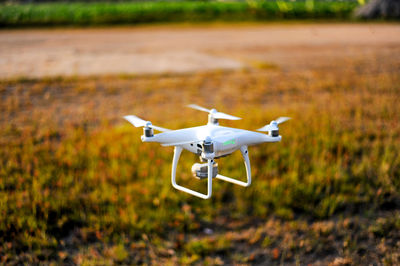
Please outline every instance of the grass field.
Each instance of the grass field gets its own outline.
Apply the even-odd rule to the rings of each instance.
[[[151,2],[87,3],[56,3],[34,4],[6,4],[0,5],[0,27],[21,27],[75,25],[77,26],[88,25],[139,24],[146,23],[228,21],[264,21],[288,19],[313,19],[336,20],[349,20],[354,9],[359,5],[359,1],[321,1],[317,0],[295,1],[278,0],[280,1],[250,1],[216,2],[191,1],[165,2],[161,1]]]
[[[327,64],[287,70],[264,61],[242,70],[180,74],[113,76],[1,80],[0,85],[0,144],[0,255],[3,263],[35,263],[39,262],[100,264],[123,263],[164,263],[255,264],[331,264],[335,265],[377,263],[395,265],[400,263],[400,114],[400,69],[398,47],[392,47],[390,54],[374,48],[374,53],[363,57],[332,60]],[[216,180],[212,200],[201,200],[173,189],[170,184],[172,148],[163,148],[155,144],[140,144],[140,131],[122,120],[121,115],[134,114],[151,120],[154,124],[173,129],[205,122],[206,114],[182,107],[189,102],[219,109],[244,118],[240,121],[223,122],[223,124],[254,130],[282,114],[294,118],[281,126],[282,142],[249,148],[254,183],[246,189]],[[204,191],[204,182],[191,178],[190,168],[196,157],[184,152],[179,171],[180,182]],[[240,156],[236,154],[230,159],[220,159],[221,171],[230,176],[245,176]]]

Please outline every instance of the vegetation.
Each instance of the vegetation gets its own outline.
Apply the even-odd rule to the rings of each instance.
[[[360,3],[356,1],[316,1],[312,0],[300,1],[292,1],[281,0],[277,1],[259,1],[211,2],[194,1],[162,2],[125,2],[109,3],[105,2],[93,3],[55,3],[33,4],[4,4],[0,6],[0,26],[7,27],[46,26],[75,25],[97,25],[130,24],[166,22],[194,22],[217,21],[262,21],[288,19],[334,19],[338,20],[349,19],[352,12]]]
[[[200,262],[213,264],[232,263],[302,263],[327,262],[364,264],[373,262],[398,265],[400,261],[400,194],[400,132],[399,115],[400,79],[397,53],[378,52],[370,57],[332,61],[329,65],[288,70],[259,67],[227,72],[219,71],[205,73],[134,76],[3,80],[0,84],[0,143],[0,255],[3,263],[35,263],[40,262],[104,264],[119,263],[189,263]],[[190,102],[214,107],[244,118],[240,121],[223,121],[227,125],[251,129],[262,126],[281,114],[294,118],[281,126],[283,142],[249,148],[254,179],[253,185],[247,189],[218,181],[214,182],[214,194],[211,200],[201,200],[173,189],[170,184],[171,150],[155,144],[140,144],[140,131],[122,120],[121,115],[135,114],[152,120],[154,124],[171,128],[193,126],[206,119],[205,114],[184,108],[182,104]],[[198,189],[205,189],[203,181],[194,180],[190,173],[190,166],[198,159],[184,152],[179,171],[179,182]],[[245,176],[240,155],[220,160],[221,171],[231,176]]]

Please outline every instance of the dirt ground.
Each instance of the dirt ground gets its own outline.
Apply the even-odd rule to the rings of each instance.
[[[172,73],[224,69],[236,69],[256,64],[266,67],[278,66],[284,69],[301,67],[318,62],[319,68],[324,61],[349,56],[353,58],[362,57],[380,48],[389,50],[400,45],[400,24],[252,24],[237,24],[239,25],[155,26],[145,26],[130,28],[116,28],[16,30],[0,30],[0,78],[90,75],[115,74]]]

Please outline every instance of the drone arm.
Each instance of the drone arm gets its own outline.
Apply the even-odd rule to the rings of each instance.
[[[173,187],[177,189],[190,194],[204,199],[208,199],[211,198],[212,192],[212,184],[213,164],[213,159],[209,159],[208,162],[208,189],[207,194],[200,193],[190,189],[184,187],[177,184],[176,181],[176,171],[178,162],[182,151],[182,147],[180,146],[175,146],[172,167],[172,171],[171,180]]]
[[[235,179],[218,174],[216,177],[216,178],[245,187],[247,187],[251,185],[251,170],[250,163],[247,146],[242,146],[240,149],[241,152],[245,163],[246,172],[247,178],[247,182],[240,181]]]

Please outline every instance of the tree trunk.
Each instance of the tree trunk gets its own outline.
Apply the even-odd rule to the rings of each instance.
[[[367,19],[385,18],[394,19],[399,19],[400,17],[400,0],[371,0],[370,2],[363,6],[357,9],[355,13],[356,17]]]

